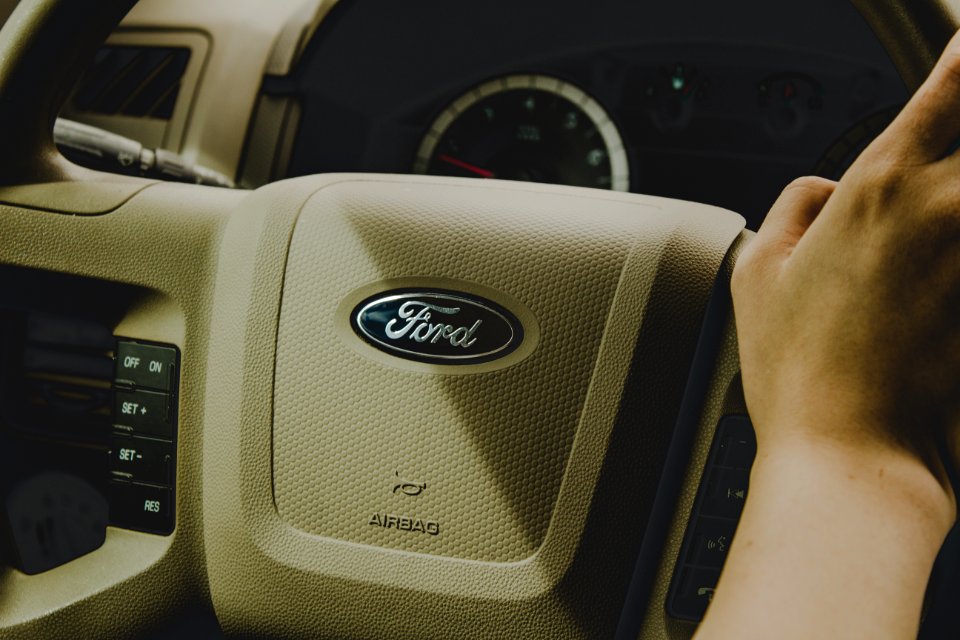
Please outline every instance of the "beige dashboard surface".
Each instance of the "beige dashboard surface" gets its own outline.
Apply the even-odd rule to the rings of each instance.
[[[205,360],[214,270],[221,231],[228,215],[247,194],[239,192],[141,181],[138,192],[105,216],[75,216],[66,204],[98,199],[99,190],[90,184],[56,185],[45,197],[41,185],[34,188],[31,196],[44,210],[0,204],[0,264],[124,283],[139,288],[144,292],[113,330],[121,335],[176,344],[183,352],[180,403],[180,431],[178,457],[177,529],[171,537],[163,537],[109,528],[104,546],[76,561],[32,577],[10,568],[0,570],[0,638],[120,638],[140,635],[146,629],[177,617],[184,608],[209,602],[204,566],[201,526],[201,455],[204,424],[203,401],[206,376]],[[7,189],[0,187],[0,202],[16,199]]]
[[[249,122],[265,70],[285,69],[301,43],[300,36],[315,27],[314,21],[323,16],[336,0],[140,0],[120,25],[126,43],[136,42],[137,32],[144,34],[142,39],[148,43],[162,39],[164,33],[201,33],[209,39],[210,45],[191,106],[180,150],[189,159],[231,176],[237,173]]]

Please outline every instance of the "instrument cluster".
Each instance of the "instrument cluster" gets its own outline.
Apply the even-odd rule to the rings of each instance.
[[[318,29],[293,77],[283,84],[300,102],[302,113],[289,166],[289,176],[338,171],[414,173],[555,183],[649,194],[713,204],[740,212],[755,229],[782,188],[796,177],[815,173],[836,178],[877,131],[878,124],[905,104],[909,94],[879,42],[849,3],[821,0],[775,4],[749,0],[740,8],[605,0],[585,14],[580,3],[561,1],[548,6],[493,0],[481,11],[455,12],[438,0],[402,7],[386,0],[355,0],[337,5],[327,21],[337,29]]]

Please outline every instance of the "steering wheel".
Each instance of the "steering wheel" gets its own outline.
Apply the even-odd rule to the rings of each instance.
[[[664,599],[713,431],[722,415],[744,412],[728,291],[731,268],[749,235],[740,216],[714,207],[666,199],[554,186],[416,176],[341,174],[296,178],[245,192],[104,175],[67,164],[52,143],[52,123],[78,75],[133,2],[129,0],[23,0],[0,33],[0,129],[3,143],[0,225],[0,263],[135,287],[115,334],[176,345],[181,355],[175,531],[167,537],[110,529],[102,549],[36,577],[7,570],[0,584],[0,637],[124,637],[169,620],[196,603],[212,605],[225,631],[250,636],[317,637],[688,637],[692,628],[665,618]],[[923,79],[957,24],[956,15],[940,2],[872,2],[856,1],[913,88]]]

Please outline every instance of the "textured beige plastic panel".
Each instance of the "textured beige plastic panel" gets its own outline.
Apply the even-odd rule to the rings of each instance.
[[[112,212],[98,216],[70,216],[69,202],[82,203],[96,187],[90,184],[53,184],[45,194],[43,186],[34,186],[32,198],[39,206],[59,213],[0,205],[0,264],[72,274],[134,285],[145,291],[114,330],[127,336],[176,344],[182,351],[177,472],[177,527],[172,536],[163,537],[109,528],[105,545],[93,553],[54,570],[31,577],[9,568],[0,569],[0,639],[141,637],[145,629],[180,616],[183,610],[209,601],[204,566],[201,524],[201,447],[204,424],[203,404],[210,303],[220,236],[228,215],[246,193],[176,184],[142,183],[138,192]],[[9,189],[0,188],[0,201],[10,200]]]
[[[295,14],[291,16],[276,40],[265,71],[268,75],[288,75],[293,69],[313,35],[331,9],[337,4],[338,0],[306,0]]]
[[[142,30],[132,31],[118,30],[112,34],[105,44],[117,46],[160,47],[186,48],[190,50],[190,57],[179,85],[175,106],[169,119],[126,116],[119,114],[108,115],[74,110],[69,100],[61,112],[61,116],[89,124],[136,140],[150,148],[161,148],[179,152],[198,83],[205,65],[210,43],[209,38],[202,33],[194,31],[146,31]]]
[[[610,602],[619,611],[613,584],[570,581],[606,556],[621,558],[617,540],[595,545],[593,494],[611,455],[656,469],[657,461],[644,447],[607,452],[628,377],[645,381],[630,394],[644,396],[663,381],[685,379],[688,361],[669,345],[693,343],[712,282],[728,248],[743,228],[743,218],[710,206],[541,185],[415,177],[329,176],[278,182],[255,193],[232,220],[225,236],[216,295],[209,371],[216,379],[206,410],[204,511],[211,591],[220,621],[230,631],[291,637],[405,637],[423,628],[428,636],[452,637],[470,630],[474,636],[551,637],[597,636],[610,627]],[[528,358],[499,371],[413,370],[361,355],[335,330],[341,300],[363,285],[398,278],[454,279],[498,291],[524,304],[540,323],[540,345]],[[418,506],[440,521],[439,537],[392,530],[368,533],[369,509],[400,510],[390,490],[399,465],[403,474],[423,474],[429,486]],[[648,413],[630,414],[627,427],[652,445],[668,437],[678,409],[665,393]],[[630,490],[650,494],[656,486],[653,478]]]
[[[422,187],[422,192],[398,195],[394,185],[343,183],[321,190],[301,213],[290,249],[281,310],[275,383],[274,460],[275,500],[281,517],[300,530],[343,540],[465,559],[510,562],[532,556],[545,536],[621,271],[631,254],[643,255],[650,277],[678,219],[652,205],[607,202],[597,211],[592,199],[543,194],[536,203],[517,204],[516,193],[483,191],[480,198],[461,187]],[[356,353],[346,342],[362,342],[356,335],[338,335],[333,320],[342,300],[360,285],[405,276],[410,286],[431,286],[437,278],[476,283],[519,300],[539,321],[543,335],[536,353],[508,370],[466,376],[453,368],[433,365],[434,375],[404,371]],[[440,523],[440,535],[422,535],[369,524],[373,514],[403,514]],[[427,483],[427,490],[415,497],[392,493],[396,474]]]
[[[8,186],[0,189],[0,204],[15,207],[22,207],[51,212],[62,212],[74,215],[99,215],[115,210],[154,182],[142,179],[123,176],[108,176],[103,179],[83,182],[60,181],[56,182]]]
[[[194,97],[181,144],[181,151],[187,158],[232,177],[236,176],[247,130],[264,72],[285,29],[292,22],[302,24],[311,7],[316,7],[317,16],[326,12],[312,0],[140,0],[120,25],[134,39],[138,30],[183,32],[196,31],[209,39],[210,47]],[[158,37],[145,33],[146,38]]]
[[[716,427],[723,416],[733,414],[747,414],[741,383],[737,341],[732,309],[724,331],[724,336],[703,406],[693,450],[690,455],[688,467],[662,556],[649,602],[645,605],[646,613],[638,638],[642,640],[688,640],[696,629],[696,625],[668,617],[665,609],[671,580],[703,471],[705,467]],[[727,282],[739,254],[753,236],[752,232],[745,232],[728,257],[725,267]]]

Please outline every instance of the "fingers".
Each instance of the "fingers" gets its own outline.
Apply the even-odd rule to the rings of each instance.
[[[772,251],[786,258],[819,214],[836,188],[837,183],[824,178],[812,177],[803,177],[794,181],[786,187],[771,209],[757,234],[756,242]]]
[[[746,291],[778,272],[777,268],[790,256],[797,244],[820,213],[837,186],[835,182],[823,178],[805,177],[796,180],[786,187],[768,214],[757,234],[735,265],[732,284],[735,302],[739,292]]]
[[[945,156],[953,147],[960,135],[960,32],[953,37],[928,78],[894,121],[863,154],[867,159],[879,154],[898,164],[919,164],[935,162]]]

